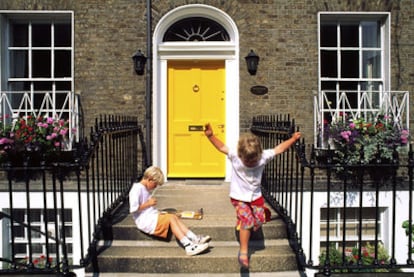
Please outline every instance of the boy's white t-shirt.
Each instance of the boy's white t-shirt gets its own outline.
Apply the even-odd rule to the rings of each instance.
[[[238,156],[236,151],[232,148],[227,155],[228,159],[231,161],[232,169],[231,179],[230,186],[230,192],[229,196],[234,199],[245,202],[251,202],[257,199],[262,196],[261,189],[261,183],[262,175],[265,165],[275,157],[275,153],[273,149],[267,149],[262,152],[261,158],[258,162],[257,166],[253,167],[246,167]]]
[[[146,202],[151,197],[151,193],[147,189],[145,186],[140,183],[134,183],[129,193],[130,213],[132,213],[133,218],[136,225],[138,229],[144,232],[149,234],[153,234],[157,224],[158,218],[158,210],[153,206],[147,208],[141,211],[137,211],[140,205]]]

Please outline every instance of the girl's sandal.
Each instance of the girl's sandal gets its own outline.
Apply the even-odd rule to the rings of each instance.
[[[247,269],[249,268],[249,260],[248,253],[243,253],[239,252],[238,255],[238,261],[241,267]]]

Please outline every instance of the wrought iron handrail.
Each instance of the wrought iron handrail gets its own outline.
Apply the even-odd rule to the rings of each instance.
[[[287,226],[289,242],[296,255],[299,269],[304,272],[311,272],[317,275],[329,276],[333,274],[382,271],[403,273],[404,270],[413,268],[414,243],[413,192],[414,153],[411,145],[407,155],[393,161],[389,164],[360,164],[355,166],[334,163],[332,157],[335,153],[331,150],[317,154],[318,149],[306,144],[303,138],[286,152],[276,157],[264,170],[262,182],[262,190],[266,199],[284,220]],[[295,121],[286,122],[286,116],[267,115],[255,117],[250,130],[261,138],[264,149],[273,147],[289,137],[295,128]],[[352,238],[345,231],[336,245],[346,245],[349,239],[356,239],[355,250],[355,262],[351,262],[346,247],[331,248],[334,237],[330,231],[333,226],[331,208],[342,209],[342,220],[337,223],[341,230],[347,230],[355,224],[345,215],[353,209],[358,210],[356,237]],[[365,238],[362,234],[363,214],[363,207],[371,207],[375,212],[373,228],[375,232],[372,241],[374,246],[369,254],[364,246]],[[341,168],[356,170],[355,177],[349,176],[336,177],[335,170]],[[386,209],[389,216],[388,224],[383,225],[388,230],[382,232],[380,213],[382,209]],[[370,179],[364,174],[374,168],[376,173],[388,172],[386,177]],[[389,256],[386,262],[379,259],[382,249],[383,244]],[[322,212],[326,213],[325,227],[321,229],[320,220]],[[319,245],[322,231],[326,233],[324,245]],[[363,256],[367,253],[372,256],[372,263],[367,262]],[[406,221],[406,229],[402,228],[402,220]],[[383,237],[378,236],[382,233]]]
[[[117,116],[102,116],[96,120],[95,125],[91,130],[89,139],[85,138],[74,147],[71,158],[67,161],[57,160],[50,162],[40,160],[38,165],[31,165],[26,162],[19,166],[6,163],[0,168],[6,178],[2,185],[7,192],[8,198],[4,203],[1,220],[6,221],[10,234],[8,250],[10,254],[0,257],[1,264],[0,273],[19,273],[30,274],[35,273],[72,275],[74,271],[92,264],[96,261],[98,253],[98,242],[111,236],[111,221],[115,212],[127,198],[130,187],[141,175],[147,164],[142,130],[136,118]],[[18,225],[26,230],[28,255],[24,257],[17,257],[16,239],[22,233],[16,233]],[[43,245],[44,264],[40,265],[35,263],[38,253],[34,245]],[[41,211],[44,221],[34,225],[32,221],[36,209]],[[19,220],[17,210],[23,208],[27,217],[26,221]],[[23,199],[23,207],[16,203]],[[74,212],[67,215],[68,209]],[[73,224],[66,225],[69,220]]]

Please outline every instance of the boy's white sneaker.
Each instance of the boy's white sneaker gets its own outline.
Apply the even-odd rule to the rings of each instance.
[[[186,254],[190,256],[196,255],[201,253],[207,249],[208,249],[209,246],[208,243],[203,243],[205,244],[192,244],[188,246],[185,247]]]
[[[201,235],[197,235],[196,239],[192,240],[193,243],[199,244],[203,244],[209,242],[211,239],[211,237],[207,235],[205,236]]]

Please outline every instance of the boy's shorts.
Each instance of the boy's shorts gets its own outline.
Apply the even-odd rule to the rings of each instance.
[[[264,198],[260,196],[260,198],[252,202],[245,202],[233,199],[231,199],[231,204],[235,207],[237,216],[237,224],[236,226],[237,230],[244,229],[252,229],[257,230],[266,222],[265,215]]]
[[[157,224],[155,229],[153,235],[158,237],[167,238],[170,227],[170,217],[174,215],[170,214],[159,214]]]

